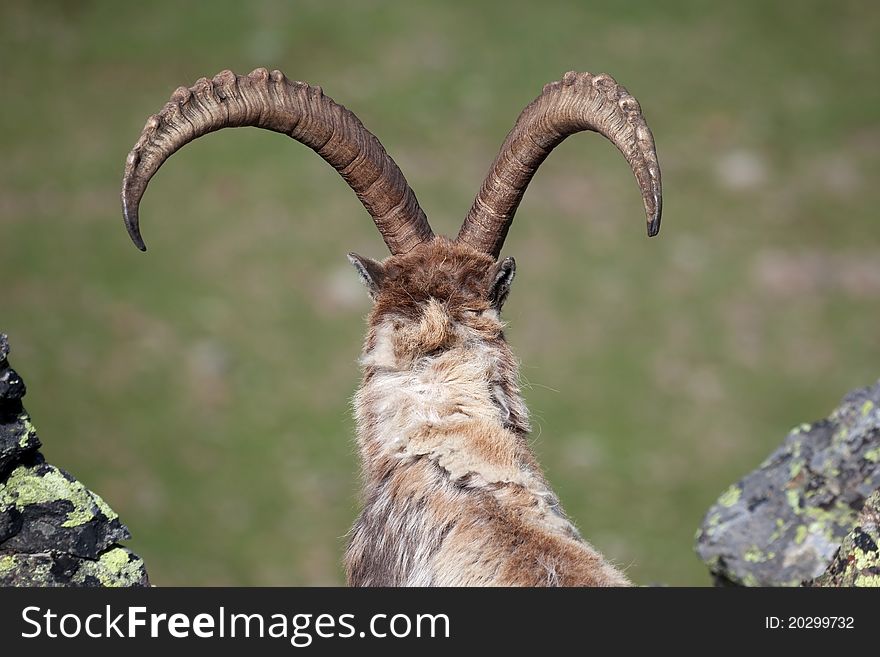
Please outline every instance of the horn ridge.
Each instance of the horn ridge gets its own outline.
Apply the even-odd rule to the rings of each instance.
[[[481,251],[497,257],[527,187],[538,168],[555,147],[570,135],[586,130],[598,132],[614,143],[629,163],[641,190],[647,218],[648,236],[655,236],[659,230],[662,207],[662,185],[653,136],[643,116],[638,101],[609,75],[569,72],[562,79],[545,85],[541,94],[523,110],[505,140],[482,184],[456,239]]]
[[[405,253],[418,244],[434,237],[425,215],[402,172],[378,140],[351,111],[324,95],[321,87],[290,81],[279,71],[270,72],[262,67],[243,77],[226,70],[210,79],[200,78],[191,88],[179,87],[159,113],[150,117],[126,161],[121,198],[126,227],[135,245],[146,250],[139,228],[139,204],[152,176],[172,154],[194,139],[214,131],[229,127],[251,126],[283,133],[313,149],[344,178],[372,217],[392,254]]]

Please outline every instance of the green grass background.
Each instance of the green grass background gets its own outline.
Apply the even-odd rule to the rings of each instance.
[[[263,65],[317,85],[358,114],[400,164],[438,233],[455,233],[491,160],[519,111],[549,81],[572,69],[611,73],[638,97],[656,137],[664,177],[665,207],[662,236],[646,240],[640,197],[627,165],[610,144],[593,135],[576,135],[558,148],[536,176],[505,247],[520,268],[506,311],[510,341],[522,361],[538,456],[581,531],[641,583],[708,584],[707,574],[692,552],[693,532],[716,495],[767,456],[792,426],[825,415],[846,391],[880,377],[880,84],[880,10],[874,2],[695,2],[525,2],[97,2],[3,2],[0,11],[0,328],[11,336],[12,361],[31,389],[26,401],[51,461],[69,470],[108,500],[135,534],[128,545],[145,558],[154,584],[340,584],[345,535],[358,510],[358,478],[349,401],[360,377],[356,366],[368,303],[344,257],[349,249],[380,258],[384,247],[361,206],[339,177],[310,150],[274,134],[237,129],[207,136],[176,155],[156,176],[141,208],[148,255],[137,253],[123,230],[118,197],[123,161],[148,115],[158,110],[176,87],[229,68],[241,73]]]

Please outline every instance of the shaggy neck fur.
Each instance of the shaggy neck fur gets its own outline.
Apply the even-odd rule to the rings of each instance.
[[[397,458],[414,454],[425,435],[468,433],[478,427],[513,448],[525,448],[524,438],[529,433],[528,414],[517,384],[517,368],[511,352],[502,338],[493,342],[465,341],[454,347],[433,354],[408,358],[399,347],[407,338],[396,333],[393,323],[385,322],[371,332],[370,347],[360,360],[364,371],[363,386],[354,399],[359,429],[358,440],[364,464],[374,463],[377,458]],[[431,304],[420,327],[423,331],[430,322],[444,322],[442,311]],[[471,475],[480,476],[491,454],[473,455]],[[465,460],[467,452],[473,452],[477,445],[461,444],[454,450],[459,460]],[[366,467],[366,475],[383,475]]]
[[[361,361],[364,372],[363,384],[355,397],[359,449],[363,467],[364,509],[354,527],[346,559],[349,582],[354,585],[624,585],[628,581],[585,542],[561,510],[557,497],[548,486],[526,441],[529,430],[526,408],[520,395],[516,362],[503,336],[502,325],[495,308],[469,308],[475,304],[466,300],[462,315],[450,301],[429,297],[418,305],[418,313],[387,311],[377,302]]]

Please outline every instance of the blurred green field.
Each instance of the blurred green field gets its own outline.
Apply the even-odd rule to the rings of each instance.
[[[12,362],[29,384],[28,406],[50,461],[74,473],[121,513],[156,585],[340,584],[345,535],[358,510],[358,478],[349,401],[359,379],[357,361],[368,302],[344,256],[349,249],[380,258],[384,247],[362,207],[341,179],[309,149],[276,135],[246,129],[209,135],[175,156],[156,176],[141,208],[148,255],[131,247],[122,225],[118,196],[123,163],[147,116],[160,108],[175,87],[228,68],[242,73],[263,65],[317,85],[358,114],[402,167],[437,232],[455,233],[506,131],[543,84],[571,69],[610,72],[639,98],[657,140],[665,190],[663,231],[657,240],[646,240],[640,197],[626,163],[610,144],[591,134],[571,137],[545,163],[526,196],[504,251],[518,260],[518,277],[506,310],[510,341],[522,361],[537,453],[582,532],[641,583],[708,585],[707,573],[692,553],[693,532],[718,492],[760,462],[794,425],[825,415],[846,391],[880,377],[880,84],[880,8],[872,2],[613,2],[170,2],[130,3],[57,0],[1,4],[0,43],[3,107],[0,113],[0,329],[11,336]]]

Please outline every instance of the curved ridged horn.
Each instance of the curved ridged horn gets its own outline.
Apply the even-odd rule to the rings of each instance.
[[[253,126],[283,133],[311,148],[339,172],[352,188],[370,214],[392,254],[405,253],[418,244],[434,237],[428,222],[403,174],[375,136],[367,130],[353,113],[324,95],[321,88],[290,81],[279,71],[258,69],[246,76],[237,76],[230,71],[223,71],[210,80],[202,78],[191,88],[179,87],[162,110],[149,118],[140,137],[127,158],[123,182],[122,201],[125,223],[132,241],[142,250],[146,249],[139,230],[138,206],[152,176],[171,155],[188,142],[203,135],[226,127]]]
[[[648,236],[656,236],[660,226],[662,201],[660,173],[653,136],[642,115],[638,101],[608,75],[568,72],[562,80],[545,85],[542,94],[525,108],[507,137],[489,171],[460,230],[457,240],[495,257],[499,254],[519,203],[536,170],[553,149],[569,135],[586,130],[598,132],[615,144],[631,166],[641,189],[647,216]]]

